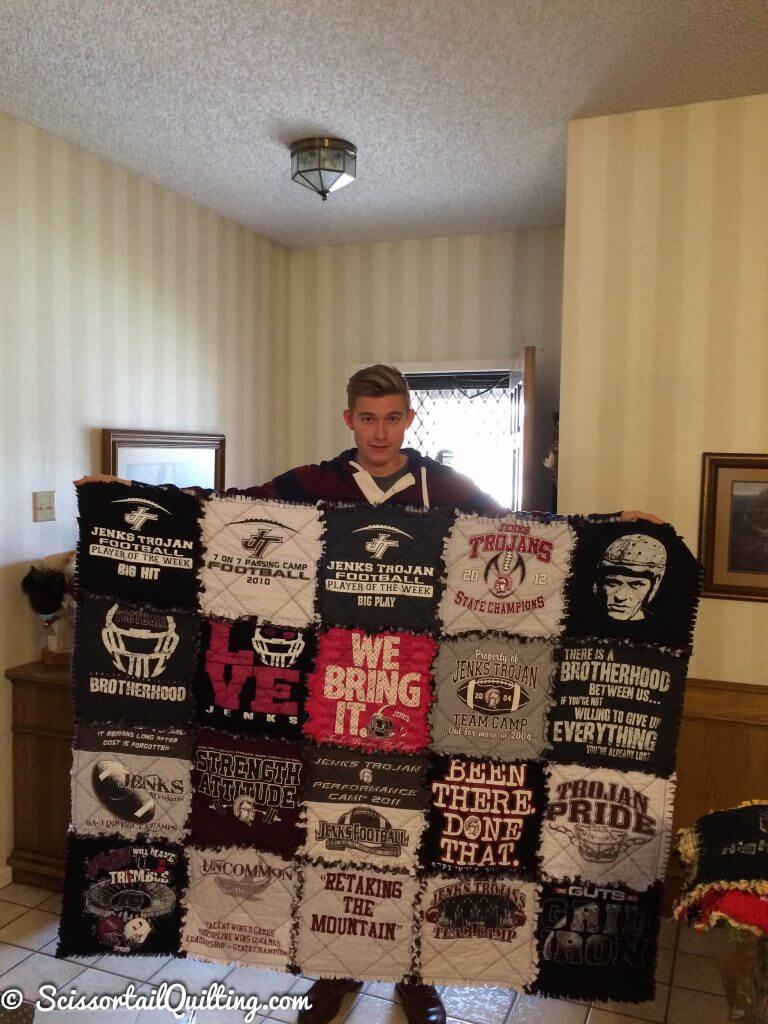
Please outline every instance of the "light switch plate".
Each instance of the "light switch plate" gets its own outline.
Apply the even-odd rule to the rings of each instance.
[[[33,522],[42,522],[55,521],[55,491],[41,491],[33,492]]]

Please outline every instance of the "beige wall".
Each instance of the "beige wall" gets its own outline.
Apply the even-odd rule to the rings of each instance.
[[[569,137],[562,355],[560,509],[637,507],[651,509],[675,524],[693,550],[697,550],[701,457],[703,451],[768,452],[768,94],[573,122]],[[768,683],[768,603],[708,599],[701,605],[691,675],[739,682]]]
[[[228,435],[227,481],[241,485],[272,474],[271,424],[273,359],[286,320],[287,251],[243,228],[28,125],[0,113],[0,416],[3,422],[0,455],[0,668],[36,658],[39,652],[38,625],[18,584],[32,559],[72,547],[75,536],[75,498],[71,481],[85,472],[100,471],[99,427],[219,431]],[[0,866],[10,850],[10,686],[0,685]],[[32,490],[56,490],[57,522],[31,523]]]
[[[538,347],[537,460],[539,464],[551,437],[551,412],[558,407],[563,234],[561,228],[292,250],[289,254],[290,301],[288,343],[278,363],[278,389],[286,404],[279,415],[282,441],[277,450],[283,467],[327,457],[350,445],[350,437],[341,420],[346,379],[352,369],[370,362],[391,362],[411,368],[428,366],[458,368],[478,362],[506,367],[519,358],[525,344]],[[550,493],[546,473],[541,473],[538,491],[525,504],[549,508]]]

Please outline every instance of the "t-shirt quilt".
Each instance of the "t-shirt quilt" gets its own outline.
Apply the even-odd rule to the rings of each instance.
[[[79,488],[78,599],[73,666],[72,814],[58,955],[163,955],[327,977],[500,987],[555,998],[641,1002],[653,998],[662,891],[671,841],[677,739],[703,570],[671,526],[516,512],[491,516],[380,505],[285,502],[242,495],[201,498],[170,486],[95,484]],[[713,864],[700,866],[702,903],[716,881],[764,859],[761,806],[729,847],[712,825]]]

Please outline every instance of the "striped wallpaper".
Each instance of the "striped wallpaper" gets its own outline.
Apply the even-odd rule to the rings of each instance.
[[[768,452],[768,94],[572,122],[569,137],[562,353],[560,509],[628,507],[648,508],[676,524],[693,550],[697,550],[702,451]],[[707,599],[700,610],[691,676],[740,682],[768,683],[768,603]]]
[[[278,389],[286,401],[278,453],[283,466],[325,458],[349,445],[351,436],[341,421],[347,377],[354,369],[371,362],[391,362],[405,368],[471,368],[478,365],[505,367],[516,364],[525,345],[537,346],[538,444],[542,458],[551,437],[551,412],[558,407],[563,235],[561,227],[544,229],[292,250],[289,254],[289,320],[287,345],[278,359]],[[540,473],[539,492],[531,496],[531,504],[539,506],[550,499],[546,473]]]
[[[0,386],[1,449],[0,454],[0,660],[2,668],[38,657],[40,632],[18,583],[33,558],[72,548],[75,535],[74,477],[100,470],[100,428],[104,426],[224,432],[228,437],[227,472],[229,482],[248,483],[270,476],[275,467],[271,442],[275,338],[283,335],[287,305],[287,251],[238,225],[31,126],[0,113],[0,336],[3,364]],[[10,850],[10,685],[0,685],[0,866]],[[32,524],[32,490],[56,490],[57,522]]]

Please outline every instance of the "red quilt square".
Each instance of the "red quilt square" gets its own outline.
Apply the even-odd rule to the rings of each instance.
[[[304,733],[319,742],[336,743],[354,747],[411,752],[425,748],[429,741],[427,715],[432,696],[430,668],[438,646],[431,638],[401,632],[387,632],[371,635],[361,630],[334,628],[321,635],[315,670],[309,678],[307,704],[308,720],[304,726]]]

